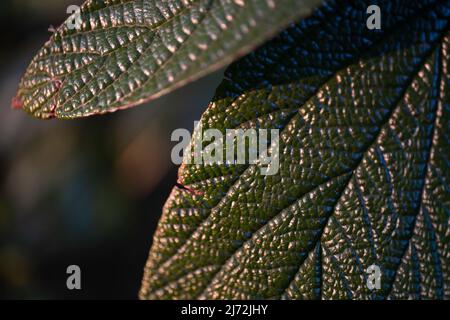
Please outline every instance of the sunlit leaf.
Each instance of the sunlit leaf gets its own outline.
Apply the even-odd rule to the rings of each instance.
[[[72,16],[56,32],[34,58],[21,81],[17,96],[12,105],[40,118],[73,118],[105,113],[133,106],[151,100],[203,75],[216,70],[249,51],[290,22],[309,13],[320,0],[127,0],[116,0],[106,1],[94,0],[85,2],[81,9],[81,28],[74,28],[75,20]]]

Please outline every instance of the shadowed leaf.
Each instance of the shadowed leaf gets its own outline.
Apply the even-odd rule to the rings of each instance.
[[[178,178],[192,193],[176,187],[167,202],[155,236],[146,267],[140,297],[151,299],[229,298],[234,299],[278,298],[285,299],[312,299],[450,298],[449,186],[450,47],[450,1],[329,1],[311,17],[288,29],[266,45],[229,67],[224,80],[201,120],[204,129],[217,128],[223,132],[228,128],[280,128],[280,166],[277,174],[263,177],[257,165],[182,165]],[[382,12],[382,30],[366,29],[366,7],[378,3]],[[367,286],[367,268],[374,264],[381,268],[381,289],[372,291]]]

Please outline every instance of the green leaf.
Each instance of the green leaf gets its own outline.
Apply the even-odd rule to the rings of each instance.
[[[204,75],[218,69],[251,50],[278,30],[297,18],[307,15],[320,0],[118,0],[105,1],[95,0],[86,2],[81,9],[81,29],[68,28],[75,21],[71,17],[56,32],[34,58],[21,81],[17,95],[13,102],[14,107],[21,108],[38,118],[73,118],[106,113],[140,104],[155,98]]]
[[[242,299],[268,298],[309,299],[450,298],[450,199],[449,195],[450,39],[449,27],[450,1],[329,1],[311,17],[281,33],[279,37],[229,67],[224,80],[201,120],[204,128],[280,128],[280,166],[278,174],[263,176],[257,165],[182,165],[178,178],[185,188],[175,187],[164,208],[146,266],[140,297],[151,299],[221,298]],[[366,29],[366,7],[378,3],[381,8],[382,30]],[[367,285],[367,268],[374,264],[382,269],[381,288],[371,291]]]

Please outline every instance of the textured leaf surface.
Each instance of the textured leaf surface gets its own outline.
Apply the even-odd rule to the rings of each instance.
[[[256,298],[309,299],[450,298],[449,164],[450,68],[449,63],[450,35],[449,31],[450,1],[379,1],[382,12],[382,30],[371,31],[366,28],[366,7],[378,1],[329,1],[310,18],[289,29],[263,47],[231,66],[226,73],[226,77],[201,120],[205,128],[280,128],[280,169],[278,175],[262,176],[257,165],[223,166],[183,165],[179,173],[179,181],[195,192],[174,188],[167,202],[154,239],[144,277],[140,297],[149,299],[212,298],[251,299]],[[381,290],[370,291],[366,284],[368,266],[377,264],[382,270]]]
[[[94,0],[85,2],[81,9],[82,26],[79,30],[70,28],[64,23],[33,59],[22,80],[13,105],[21,108],[39,118],[74,118],[115,111],[145,102],[225,65],[238,56],[246,53],[286,24],[309,13],[320,0],[116,0],[106,1]]]

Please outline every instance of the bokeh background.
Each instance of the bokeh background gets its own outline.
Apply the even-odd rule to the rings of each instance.
[[[148,104],[108,115],[70,121],[56,120],[45,121],[34,119],[23,112],[10,109],[11,99],[15,94],[19,80],[35,53],[51,35],[48,29],[50,25],[57,26],[67,18],[66,9],[69,5],[83,3],[76,0],[1,0],[0,5],[0,267],[0,299],[137,299],[143,269],[162,207],[176,179],[177,167],[170,161],[170,151],[175,142],[170,141],[171,132],[177,128],[193,129],[193,122],[199,118],[220,81],[222,70]],[[82,291],[66,289],[66,267],[73,264],[80,265],[82,272]]]

